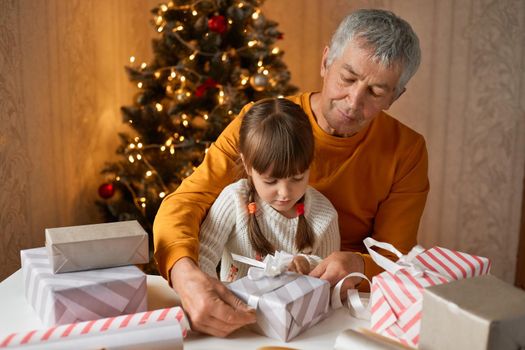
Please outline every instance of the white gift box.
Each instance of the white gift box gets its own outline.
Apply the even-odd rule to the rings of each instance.
[[[53,273],[45,247],[43,247],[21,251],[22,270],[24,279],[26,297],[45,325],[65,324],[146,311],[146,275],[134,265],[113,268],[57,274]]]
[[[131,221],[53,228],[45,229],[46,245],[53,273],[59,273],[129,265],[149,263],[148,236],[140,224],[135,220]]]
[[[456,281],[428,288],[423,291],[423,304],[420,345],[420,349],[445,349],[449,350],[462,349],[481,349],[508,350],[525,348],[525,291],[521,290],[490,275]]]
[[[288,272],[275,277],[265,277],[255,280],[245,277],[229,284],[228,288],[241,299],[249,305],[256,308],[257,318],[257,324],[252,326],[255,332],[284,341],[288,341],[325,318],[329,310],[330,288],[328,281]]]

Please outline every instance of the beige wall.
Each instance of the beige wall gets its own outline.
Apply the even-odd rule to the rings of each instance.
[[[518,241],[525,154],[525,4],[522,0],[481,1],[419,0],[362,1],[338,0],[267,0],[264,6],[266,16],[279,22],[284,35],[281,47],[286,51],[285,60],[292,72],[292,82],[303,90],[314,90],[320,87],[319,67],[322,50],[339,20],[350,10],[360,7],[379,7],[393,10],[413,24],[421,39],[423,62],[419,72],[409,85],[407,92],[389,111],[425,136],[429,148],[431,191],[420,231],[420,243],[426,246],[437,244],[492,257],[494,274],[513,282]],[[103,180],[99,172],[105,161],[114,156],[118,131],[121,127],[119,107],[131,102],[133,90],[122,69],[131,54],[147,62],[151,56],[150,38],[154,34],[149,23],[149,10],[159,1],[131,0],[0,0],[0,280],[19,268],[19,249],[43,245],[43,228],[95,222],[99,220],[94,203],[97,188]]]

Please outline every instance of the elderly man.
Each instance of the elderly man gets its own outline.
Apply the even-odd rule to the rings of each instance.
[[[403,94],[407,83],[417,70],[421,57],[418,38],[408,23],[390,12],[381,10],[359,10],[346,17],[333,36],[330,45],[324,49],[320,74],[324,80],[321,92],[309,92],[288,98],[303,108],[312,124],[315,140],[315,156],[310,173],[310,184],[330,199],[338,213],[341,239],[341,251],[332,253],[309,274],[327,280],[333,285],[350,272],[361,272],[370,277],[381,271],[366,252],[362,242],[367,237],[390,243],[405,254],[416,244],[418,227],[429,189],[427,172],[428,162],[425,142],[423,137],[384,112]],[[210,148],[203,162],[192,175],[183,182],[178,189],[163,201],[154,223],[155,257],[162,274],[178,293],[195,330],[218,336],[224,336],[244,325],[255,322],[255,313],[232,294],[217,280],[203,273],[198,267],[199,227],[211,205],[223,188],[235,180],[231,171],[238,157],[238,143],[239,125],[248,105]],[[349,279],[343,289],[369,287],[357,279]]]

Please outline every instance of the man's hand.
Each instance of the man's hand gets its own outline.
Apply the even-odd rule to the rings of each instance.
[[[364,273],[364,262],[362,257],[358,254],[351,252],[347,252],[337,251],[339,252],[334,252],[327,257],[315,268],[310,272],[309,276],[317,277],[328,281],[332,287],[339,281],[350,273],[357,272]],[[362,279],[358,277],[352,277],[345,280],[342,285],[341,290],[341,299],[346,301],[347,295],[347,290],[355,288],[355,287]]]
[[[189,258],[181,258],[173,267],[171,271],[171,278],[174,290],[177,292],[181,300],[183,309],[185,310],[189,317],[192,329],[201,332],[220,337],[224,337],[231,333],[242,326],[256,322],[256,315],[255,310],[250,308],[234,295],[219,281],[209,276],[200,270],[198,266]]]
[[[305,275],[310,273],[310,265],[308,261],[304,256],[298,255],[293,257],[293,261],[289,264],[288,269],[290,271]]]

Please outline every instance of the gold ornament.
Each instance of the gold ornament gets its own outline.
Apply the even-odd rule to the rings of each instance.
[[[250,79],[250,84],[254,90],[259,91],[263,91],[268,86],[269,82],[268,77],[265,75],[261,73],[255,73]]]
[[[198,129],[204,129],[206,128],[208,124],[206,120],[201,116],[197,116],[192,119],[191,124],[194,127]]]

